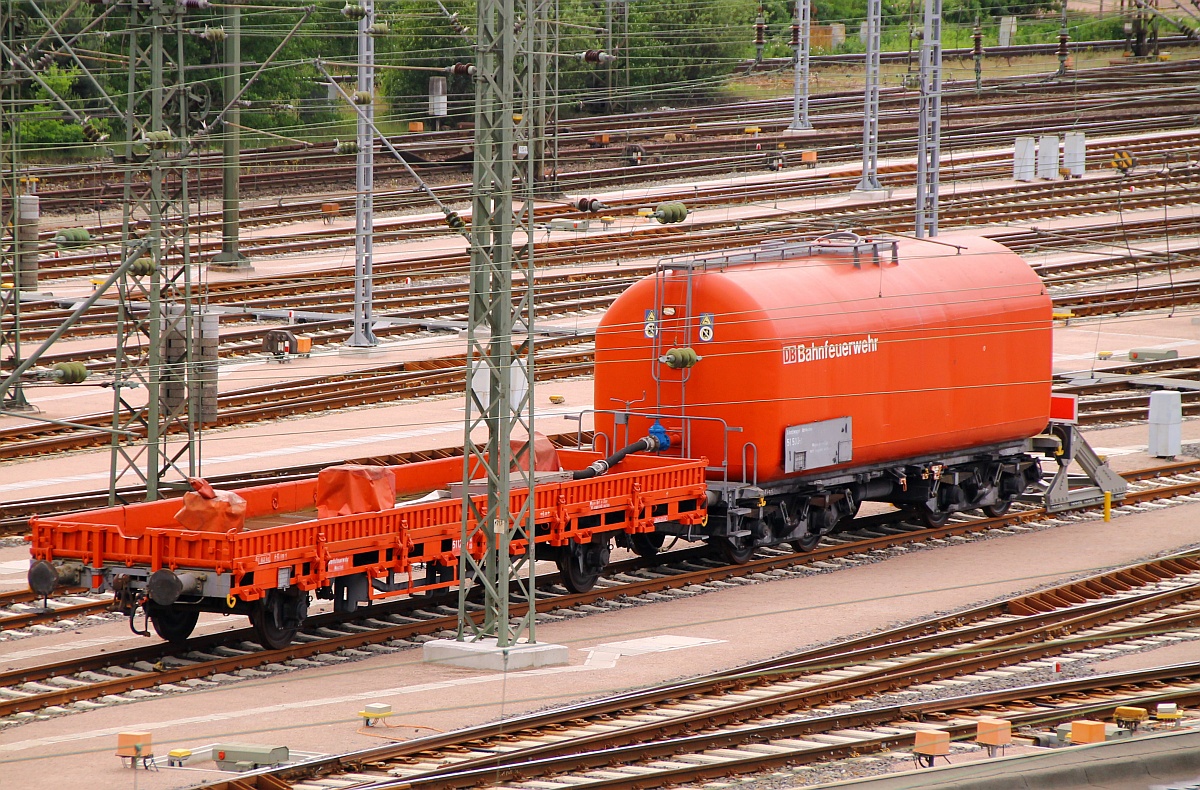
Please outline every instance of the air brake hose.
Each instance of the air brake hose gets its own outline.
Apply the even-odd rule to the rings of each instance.
[[[670,439],[663,427],[656,421],[651,427],[647,436],[623,448],[607,458],[602,460],[597,460],[584,469],[572,471],[572,480],[581,480],[590,479],[605,473],[631,453],[640,452],[651,452],[665,450],[670,447]]]

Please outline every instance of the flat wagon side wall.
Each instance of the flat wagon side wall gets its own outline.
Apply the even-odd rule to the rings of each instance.
[[[414,577],[419,565],[437,564],[457,571],[462,520],[460,498],[402,504],[390,509],[224,533],[187,530],[173,520],[179,500],[109,508],[68,517],[34,520],[32,553],[35,559],[79,561],[94,569],[124,567],[152,573],[162,568],[231,574],[230,595],[253,602],[273,588],[293,583],[306,591],[326,586],[337,576],[366,573],[370,578],[409,578],[403,589],[372,598],[456,585],[457,578],[426,584]],[[606,475],[586,480],[547,483],[536,486],[533,512],[538,542],[555,546],[588,541],[598,532],[651,532],[656,522],[669,519],[695,524],[705,518],[704,460],[630,456]],[[280,516],[314,507],[315,481],[257,486],[238,493],[247,500],[247,517]],[[390,468],[397,476],[398,488],[405,493],[442,487],[461,478],[462,459],[441,459]],[[567,469],[582,469],[602,456],[586,451],[564,451],[559,455]],[[511,493],[510,506],[515,513],[524,507],[529,492],[521,488]],[[511,546],[512,554],[524,554],[528,547],[519,541]],[[468,548],[475,557],[482,557],[485,547],[479,543]],[[486,495],[473,497],[484,510]]]

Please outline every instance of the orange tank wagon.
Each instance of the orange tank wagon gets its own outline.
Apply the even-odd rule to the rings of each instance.
[[[663,260],[656,273],[627,289],[606,313],[597,332],[595,395],[598,450],[621,442],[657,420],[676,439],[674,451],[686,457],[709,457],[710,519],[703,532],[684,528],[683,537],[717,540],[730,560],[744,559],[757,546],[788,542],[803,550],[853,514],[862,500],[880,500],[912,508],[928,522],[940,523],[956,510],[983,507],[997,514],[1040,476],[1040,466],[1024,452],[1027,440],[1048,425],[1051,382],[1051,302],[1040,279],[1020,257],[993,241],[973,236],[942,236],[935,240],[865,238],[839,232],[814,241],[783,241],[697,259]]]
[[[306,616],[311,594],[333,600],[336,611],[350,612],[361,604],[458,587],[463,498],[450,490],[463,480],[463,459],[451,458],[391,467],[337,467],[323,488],[320,479],[265,485],[229,492],[215,492],[202,481],[194,481],[189,506],[174,499],[31,520],[32,565],[29,574],[31,588],[46,596],[60,583],[113,591],[119,604],[131,617],[142,608],[159,636],[176,642],[188,638],[201,611],[248,614],[264,644],[278,648],[289,643]],[[589,587],[595,579],[578,573],[583,546],[607,565],[608,545],[616,534],[652,533],[657,523],[674,520],[690,525],[705,520],[704,461],[631,454],[608,466],[599,454],[578,450],[558,450],[559,472],[540,473],[535,489],[536,557],[558,561],[568,587]],[[522,509],[528,489],[513,491],[512,512]],[[486,547],[472,544],[468,549],[478,560]],[[525,554],[528,545],[513,543],[512,553]],[[382,503],[380,490],[400,499]],[[203,502],[215,503],[207,515]]]

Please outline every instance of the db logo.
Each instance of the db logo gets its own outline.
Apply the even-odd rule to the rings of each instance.
[[[783,364],[793,364],[798,362],[798,351],[797,346],[787,346],[782,348],[783,356]]]

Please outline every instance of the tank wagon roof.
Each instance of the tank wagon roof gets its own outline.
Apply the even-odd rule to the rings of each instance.
[[[810,240],[797,237],[766,241],[757,245],[697,256],[674,256],[661,259],[659,266],[665,269],[688,269],[699,270],[720,269],[747,264],[833,256],[848,258],[859,267],[864,261],[878,263],[885,258],[894,264],[899,262],[899,245],[897,239],[865,239],[849,232],[835,232]]]

